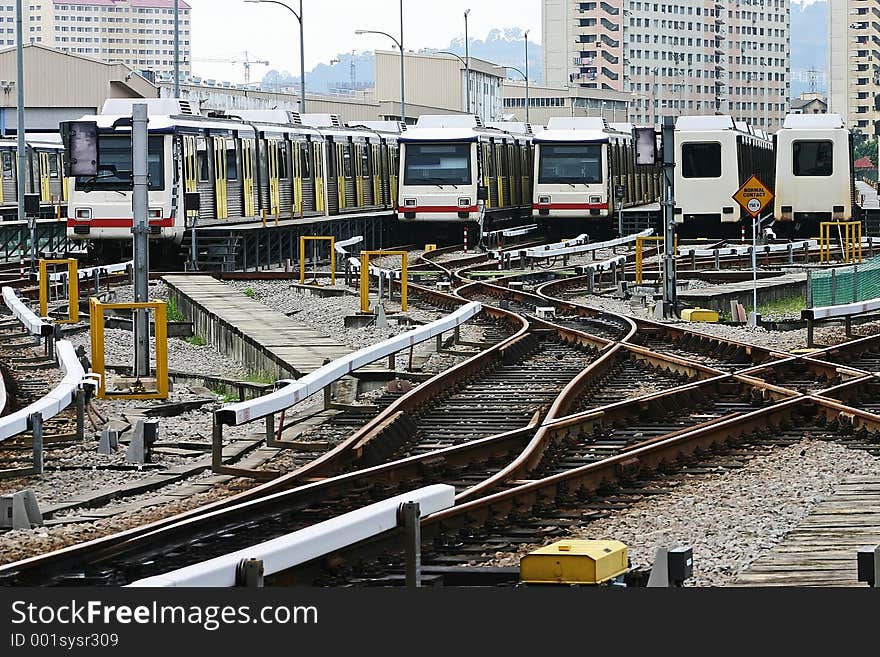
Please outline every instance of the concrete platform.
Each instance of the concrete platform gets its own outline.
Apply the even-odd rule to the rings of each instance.
[[[180,310],[193,320],[195,333],[214,345],[220,352],[236,359],[252,371],[263,372],[282,378],[298,378],[320,367],[328,360],[334,360],[350,353],[351,348],[276,311],[209,276],[168,275],[162,278],[169,287],[169,293],[177,299]]]
[[[679,300],[685,303],[730,314],[730,300],[737,300],[742,304],[750,308],[752,304],[752,299],[754,284],[752,280],[748,280],[712,286],[680,293]],[[803,273],[792,273],[769,278],[759,279],[757,283],[758,293],[758,305],[765,304],[799,295],[805,295],[807,275]]]
[[[860,547],[880,543],[880,477],[861,476],[850,479],[838,486],[834,494],[820,504],[768,554],[756,560],[734,580],[733,586],[813,586],[834,587],[867,585],[857,581],[857,552]]]

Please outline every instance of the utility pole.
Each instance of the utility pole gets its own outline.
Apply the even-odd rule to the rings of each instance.
[[[405,67],[404,54],[404,42],[403,33],[404,29],[403,10],[403,0],[400,0],[400,40],[399,44],[400,50],[400,65],[401,69],[400,73],[401,93],[401,123],[405,124],[406,120],[405,116],[406,112],[405,101],[405,88],[404,71]]]
[[[465,56],[466,78],[466,99],[467,113],[472,115],[471,102],[471,77],[469,57],[468,19],[469,14],[471,10],[467,9],[464,13],[465,29]]]
[[[530,123],[530,103],[529,80],[529,42],[528,40],[529,30],[526,30],[524,35],[525,43],[525,91],[526,113],[526,124]]]
[[[174,99],[180,99],[180,35],[179,12],[179,0],[174,0],[174,61]]]
[[[664,231],[664,266],[663,313],[665,318],[672,318],[676,317],[677,297],[675,258],[675,219],[674,180],[675,162],[674,137],[675,119],[671,116],[664,116],[662,132],[663,158],[662,170],[663,174],[663,209]]]
[[[133,247],[134,291],[135,303],[146,303],[148,299],[149,263],[148,188],[149,183],[148,168],[148,111],[146,103],[133,104],[132,127],[133,184]],[[133,375],[138,378],[150,376],[149,341],[149,317],[146,309],[135,310],[134,321],[134,338],[135,346]]]

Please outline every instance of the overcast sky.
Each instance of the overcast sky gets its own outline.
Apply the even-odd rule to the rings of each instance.
[[[252,66],[251,80],[259,80],[271,68],[300,72],[298,23],[292,14],[282,7],[270,4],[249,4],[241,0],[186,0],[192,7],[192,41],[193,69],[195,74],[235,82],[244,81],[244,68],[240,65],[199,62],[199,58],[225,58],[242,59],[245,50],[250,58],[270,61],[270,66]],[[464,36],[464,10],[470,8],[469,33],[472,38],[484,38],[492,28],[518,27],[532,30],[530,37],[539,42],[541,38],[541,0],[404,0],[404,44],[407,49],[447,46],[453,38]],[[304,0],[306,71],[320,63],[327,63],[341,51],[387,49],[393,45],[386,37],[375,35],[355,36],[355,29],[376,29],[399,36],[399,0]],[[285,0],[298,10],[300,0]]]

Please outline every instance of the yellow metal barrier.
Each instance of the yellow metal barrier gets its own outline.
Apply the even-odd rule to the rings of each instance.
[[[636,266],[635,283],[638,285],[642,284],[643,280],[643,245],[645,241],[656,242],[663,243],[664,237],[652,236],[654,237],[636,237]],[[678,236],[675,236],[674,251],[677,255],[678,245]]]
[[[399,256],[402,258],[401,277],[401,310],[405,312],[408,308],[407,304],[408,282],[408,253],[404,251],[363,251],[361,254],[361,264],[360,269],[361,273],[360,288],[361,311],[367,314],[370,310],[369,301],[369,265],[371,258],[375,257],[390,256]]]
[[[74,259],[64,259],[60,260],[39,260],[40,310],[40,317],[48,317],[48,298],[50,286],[48,269],[50,265],[66,265],[68,274],[68,304],[69,308],[67,320],[57,320],[56,324],[75,324],[79,322],[79,297],[78,274],[78,261]]]
[[[837,234],[844,242],[842,246],[843,262],[857,264],[863,262],[862,247],[862,223],[858,221],[848,222],[821,222],[820,227],[820,263],[831,263],[831,249],[832,229],[837,228]]]
[[[163,302],[131,303],[101,304],[96,298],[90,298],[90,310],[92,371],[99,375],[100,382],[97,396],[102,399],[129,399],[133,400],[166,399],[169,394],[167,322],[167,304]],[[156,389],[130,392],[107,392],[106,387],[105,354],[104,350],[105,314],[109,310],[152,310],[154,314],[156,367]],[[132,319],[134,327],[134,314]]]
[[[331,236],[300,236],[300,284],[304,284],[306,276],[306,258],[305,247],[307,242],[330,242],[330,255],[331,285],[335,285],[336,279],[336,261],[335,238]]]

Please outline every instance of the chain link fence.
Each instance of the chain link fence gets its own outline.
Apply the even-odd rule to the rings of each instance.
[[[822,307],[870,300],[880,298],[880,256],[859,264],[845,267],[838,267],[824,271],[808,272],[807,293],[807,307]]]

